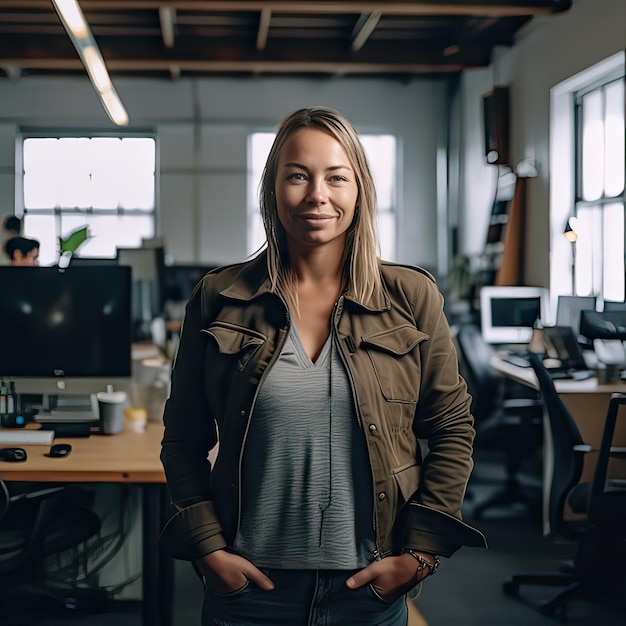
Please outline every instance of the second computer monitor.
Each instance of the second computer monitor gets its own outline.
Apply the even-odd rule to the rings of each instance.
[[[498,344],[521,344],[529,342],[535,321],[539,320],[544,324],[549,318],[549,301],[547,289],[536,287],[508,286],[485,286],[480,290],[481,328],[483,337],[486,342]]]

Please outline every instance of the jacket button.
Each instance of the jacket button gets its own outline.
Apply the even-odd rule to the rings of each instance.
[[[382,492],[378,494],[378,500],[381,501],[385,500],[387,496],[386,495],[384,492]]]
[[[240,414],[242,417],[245,416],[246,412],[245,410],[241,410],[240,413]]]
[[[375,424],[370,424],[369,426],[369,430],[371,434],[376,434],[377,432],[377,428]]]
[[[259,383],[259,380],[256,378],[251,378],[250,381],[251,384],[255,386]]]

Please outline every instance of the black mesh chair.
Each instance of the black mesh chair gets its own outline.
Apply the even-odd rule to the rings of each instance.
[[[472,413],[475,419],[476,437],[474,446],[478,449],[503,452],[506,473],[504,484],[493,495],[475,505],[471,514],[479,520],[487,510],[495,508],[501,509],[520,504],[532,508],[535,502],[541,502],[539,493],[535,494],[522,483],[520,475],[524,461],[528,459],[533,450],[540,450],[543,438],[543,420],[542,405],[533,397],[506,397],[502,392],[502,380],[491,367],[492,347],[484,341],[480,330],[475,324],[459,325],[456,340],[459,350],[460,366],[472,398]]]
[[[86,493],[69,487],[42,484],[6,483],[0,479],[0,607],[0,625],[19,624],[26,619],[33,608],[48,608],[55,605],[62,608],[73,595],[73,581],[68,581],[67,585],[50,584],[46,577],[45,564],[50,557],[76,549],[98,535],[101,526],[99,517],[89,506],[77,503],[77,499]]]
[[[617,581],[625,579],[622,569],[626,554],[626,498],[625,481],[607,480],[609,457],[626,458],[626,448],[611,447],[620,404],[626,404],[626,394],[612,394],[592,483],[580,483],[586,455],[595,450],[584,443],[575,421],[559,397],[549,373],[538,355],[530,354],[530,362],[536,374],[549,419],[553,468],[550,484],[549,509],[550,532],[557,537],[572,541],[576,549],[572,565],[553,572],[533,572],[516,574],[502,584],[504,592],[512,596],[520,597],[520,586],[557,586],[559,590],[540,602],[531,604],[544,615],[567,619],[567,603],[574,598],[597,596]]]

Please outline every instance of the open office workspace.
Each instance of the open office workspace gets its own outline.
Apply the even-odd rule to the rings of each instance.
[[[161,413],[185,301],[201,275],[213,266],[238,263],[256,252],[264,239],[258,209],[258,181],[278,122],[295,109],[320,103],[337,109],[354,123],[367,150],[377,184],[381,256],[401,264],[422,266],[436,276],[470,393],[476,425],[475,464],[463,510],[464,519],[486,535],[489,549],[463,548],[424,582],[410,624],[491,626],[544,624],[566,615],[572,623],[608,626],[624,622],[623,579],[612,568],[624,549],[619,491],[626,476],[624,394],[624,158],[626,6],[622,0],[593,0],[474,3],[469,17],[459,1],[380,3],[338,3],[339,13],[325,3],[272,3],[271,10],[250,2],[246,13],[235,3],[146,3],[130,12],[123,2],[99,3],[81,0],[82,7],[129,120],[120,126],[110,119],[51,3],[3,2],[0,15],[0,213],[21,217],[24,236],[40,240],[40,268],[0,268],[1,376],[6,382],[5,411],[25,413],[27,425],[5,423],[0,436],[39,430],[56,435],[46,443],[0,443],[27,451],[25,461],[2,461],[0,503],[0,622],[17,623],[37,597],[44,607],[28,623],[56,626],[71,622],[87,626],[200,623],[203,587],[188,562],[173,562],[158,552],[157,537],[170,509],[160,460]],[[98,393],[124,392],[128,410],[120,433],[100,434]],[[64,242],[85,225],[89,232],[64,268],[59,268]],[[48,456],[53,442],[72,446],[66,457]],[[274,47],[283,40],[290,46],[280,55]],[[150,51],[138,48],[151,35]],[[217,57],[217,41],[229,43]]]

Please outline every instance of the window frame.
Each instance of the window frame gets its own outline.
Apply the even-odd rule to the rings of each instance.
[[[152,237],[158,236],[159,193],[160,183],[160,155],[158,132],[151,128],[138,128],[126,131],[93,129],[80,127],[74,128],[55,128],[21,127],[16,135],[15,152],[16,171],[15,184],[15,214],[24,220],[25,229],[28,223],[28,216],[50,216],[54,218],[55,238],[68,233],[62,233],[62,217],[83,216],[89,225],[89,216],[117,216],[121,218],[138,216],[152,219]],[[150,209],[128,208],[109,208],[95,209],[91,207],[77,207],[25,208],[25,180],[24,145],[27,139],[64,139],[66,138],[99,138],[128,139],[132,138],[149,139],[154,140],[154,206]],[[96,256],[95,254],[84,254],[79,251],[76,255],[88,258]]]

